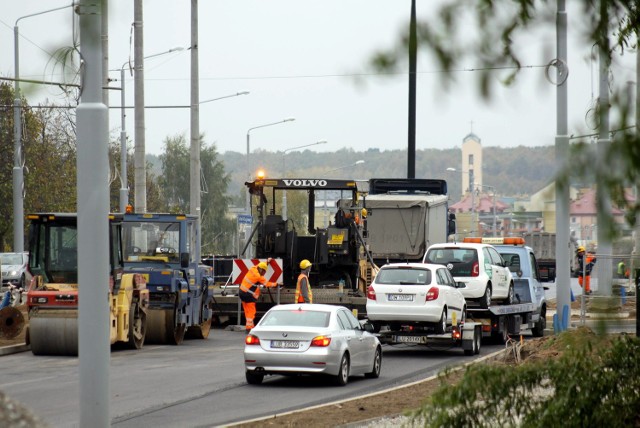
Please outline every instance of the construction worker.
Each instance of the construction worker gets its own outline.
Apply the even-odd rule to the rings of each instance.
[[[239,288],[239,296],[241,300],[246,321],[245,327],[247,334],[254,326],[254,320],[256,312],[256,303],[260,295],[260,289],[263,287],[277,287],[277,283],[268,281],[264,276],[267,270],[268,266],[266,262],[261,262],[249,269],[245,276]]]
[[[617,267],[617,272],[618,278],[627,278],[628,276],[628,270],[626,270],[626,266],[624,262],[624,261],[621,260],[618,264]]]
[[[584,294],[590,295],[592,292],[590,288],[590,280],[591,272],[596,261],[596,257],[591,254],[586,255],[585,246],[579,246],[576,250],[576,254],[578,265],[578,281],[581,287],[583,288]]]
[[[305,259],[299,263],[301,271],[298,277],[295,294],[295,302],[300,303],[312,303],[312,298],[313,298],[309,280],[309,274],[312,264],[309,260]]]

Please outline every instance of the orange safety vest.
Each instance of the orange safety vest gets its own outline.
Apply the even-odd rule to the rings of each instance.
[[[305,303],[304,298],[301,292],[301,287],[303,279],[306,280],[307,287],[308,293],[309,303],[312,303],[313,297],[308,277],[304,273],[300,273],[298,277],[295,294],[294,301],[298,303]]]
[[[261,276],[258,270],[257,266],[253,266],[245,275],[243,280],[239,288],[239,296],[242,302],[256,302],[260,295],[260,289],[259,285],[267,282],[265,278]]]

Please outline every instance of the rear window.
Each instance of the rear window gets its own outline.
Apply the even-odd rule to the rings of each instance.
[[[478,262],[478,257],[476,249],[470,248],[440,248],[430,249],[426,255],[424,261],[427,263],[434,263],[447,266],[453,276],[471,276],[473,265]]]
[[[262,319],[259,324],[262,326],[285,326],[289,327],[293,326],[316,327],[327,327],[329,324],[330,316],[330,312],[306,310],[278,310],[268,312]]]
[[[427,269],[403,268],[390,268],[386,269],[381,269],[376,276],[375,282],[379,284],[391,284],[414,285],[423,285],[431,283],[431,271]]]

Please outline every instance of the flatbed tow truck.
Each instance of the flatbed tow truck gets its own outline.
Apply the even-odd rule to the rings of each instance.
[[[481,308],[468,301],[465,319],[442,334],[435,334],[433,330],[419,327],[407,322],[396,330],[381,330],[378,335],[382,344],[417,344],[439,349],[457,347],[461,347],[466,355],[479,354],[481,341],[487,339],[496,343],[505,344],[511,336],[520,334],[529,329],[534,337],[541,337],[546,327],[546,301],[538,265],[533,250],[524,245],[524,238],[465,238],[465,242],[480,242],[494,245],[505,260],[514,277],[514,292],[516,303],[508,305],[493,305],[486,308]]]
[[[432,330],[425,328],[419,328],[410,324],[402,326],[400,330],[382,330],[376,334],[382,344],[393,345],[403,344],[424,345],[430,348],[442,350],[460,347],[465,355],[470,356],[480,353],[482,333],[482,324],[475,322],[461,322],[460,324],[449,327],[445,333],[441,334],[435,334]]]

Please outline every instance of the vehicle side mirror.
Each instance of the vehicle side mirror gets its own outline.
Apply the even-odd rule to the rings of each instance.
[[[189,253],[180,253],[180,264],[181,268],[186,268],[189,266],[189,262],[190,256],[189,258]]]
[[[463,282],[461,282],[457,281],[456,284],[456,288],[466,288],[466,284]]]
[[[362,325],[362,326],[364,330],[370,333],[374,333],[374,329],[372,324],[368,322],[367,322]]]

